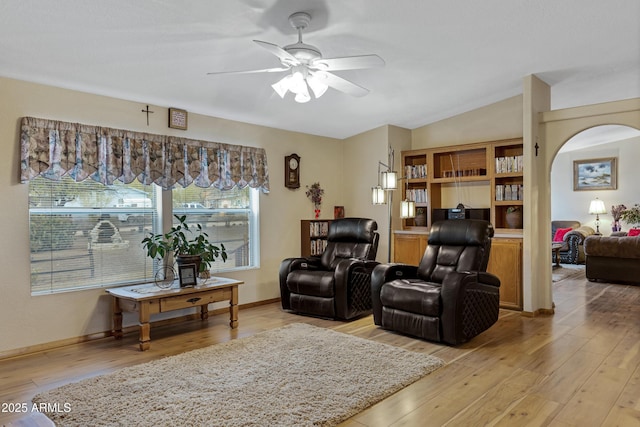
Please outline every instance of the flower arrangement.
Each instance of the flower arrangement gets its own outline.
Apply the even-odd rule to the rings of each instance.
[[[624,204],[620,204],[616,206],[612,206],[611,211],[614,221],[619,221],[621,218],[622,214],[627,208]]]
[[[620,204],[616,206],[614,205],[611,209],[611,213],[613,217],[612,231],[616,232],[617,231],[621,231],[622,229],[621,225],[620,224],[620,219],[622,218],[622,214],[627,208],[624,204]]]
[[[640,205],[636,203],[632,208],[628,208],[621,212],[621,219],[625,222],[635,227],[635,225],[640,224]]]
[[[306,186],[307,190],[306,195],[312,202],[314,204],[315,216],[316,219],[319,218],[320,212],[320,208],[324,191],[320,186],[319,182],[315,182],[310,187]]]

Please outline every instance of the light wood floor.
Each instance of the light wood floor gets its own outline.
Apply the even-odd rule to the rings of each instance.
[[[204,322],[198,320],[152,329],[151,351],[138,352],[136,334],[129,334],[121,341],[103,339],[26,356],[0,361],[0,402],[28,402],[36,392],[128,366],[241,337],[295,322],[303,322],[438,356],[446,361],[447,365],[361,413],[341,425],[350,427],[383,426],[640,426],[640,287],[589,282],[582,278],[565,280],[554,284],[555,315],[533,318],[522,317],[519,313],[503,310],[498,323],[469,343],[453,348],[406,337],[376,328],[370,317],[347,323],[311,318],[283,312],[277,303],[241,310],[239,329],[228,329],[226,315],[215,316]],[[10,426],[49,426],[45,416],[0,413],[0,423]]]

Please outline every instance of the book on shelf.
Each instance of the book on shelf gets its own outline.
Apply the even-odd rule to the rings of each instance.
[[[426,164],[422,164],[418,165],[406,165],[405,170],[404,177],[411,179],[420,178],[425,178],[427,175],[427,168]]]
[[[320,237],[328,235],[329,225],[329,223],[325,221],[316,221],[310,223],[310,237]]]
[[[417,203],[426,203],[427,201],[427,190],[425,189],[408,189],[405,196],[409,201],[413,201]]]
[[[327,246],[327,241],[323,239],[320,239],[316,240],[312,240],[310,243],[310,254],[313,256],[321,255],[323,253]]]
[[[496,173],[500,174],[503,173],[517,173],[523,171],[523,155],[518,155],[520,156],[495,157],[496,167]]]
[[[500,184],[496,185],[495,192],[495,201],[510,201],[523,200],[524,196],[523,189],[523,185],[513,184],[510,185],[506,184],[504,185]]]

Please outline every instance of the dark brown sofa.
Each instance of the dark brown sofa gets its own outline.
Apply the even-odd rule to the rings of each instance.
[[[640,236],[634,237],[614,237],[590,236],[585,239],[584,248],[586,256],[586,276],[588,280],[601,280],[609,282],[615,282],[620,281],[625,282],[640,283]]]

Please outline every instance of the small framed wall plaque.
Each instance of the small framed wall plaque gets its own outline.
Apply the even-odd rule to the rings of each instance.
[[[197,273],[195,264],[184,264],[179,266],[179,277],[180,287],[184,287],[195,286],[197,285]]]
[[[183,130],[187,130],[188,112],[185,110],[173,108],[169,108],[168,126],[171,128],[179,129]]]

